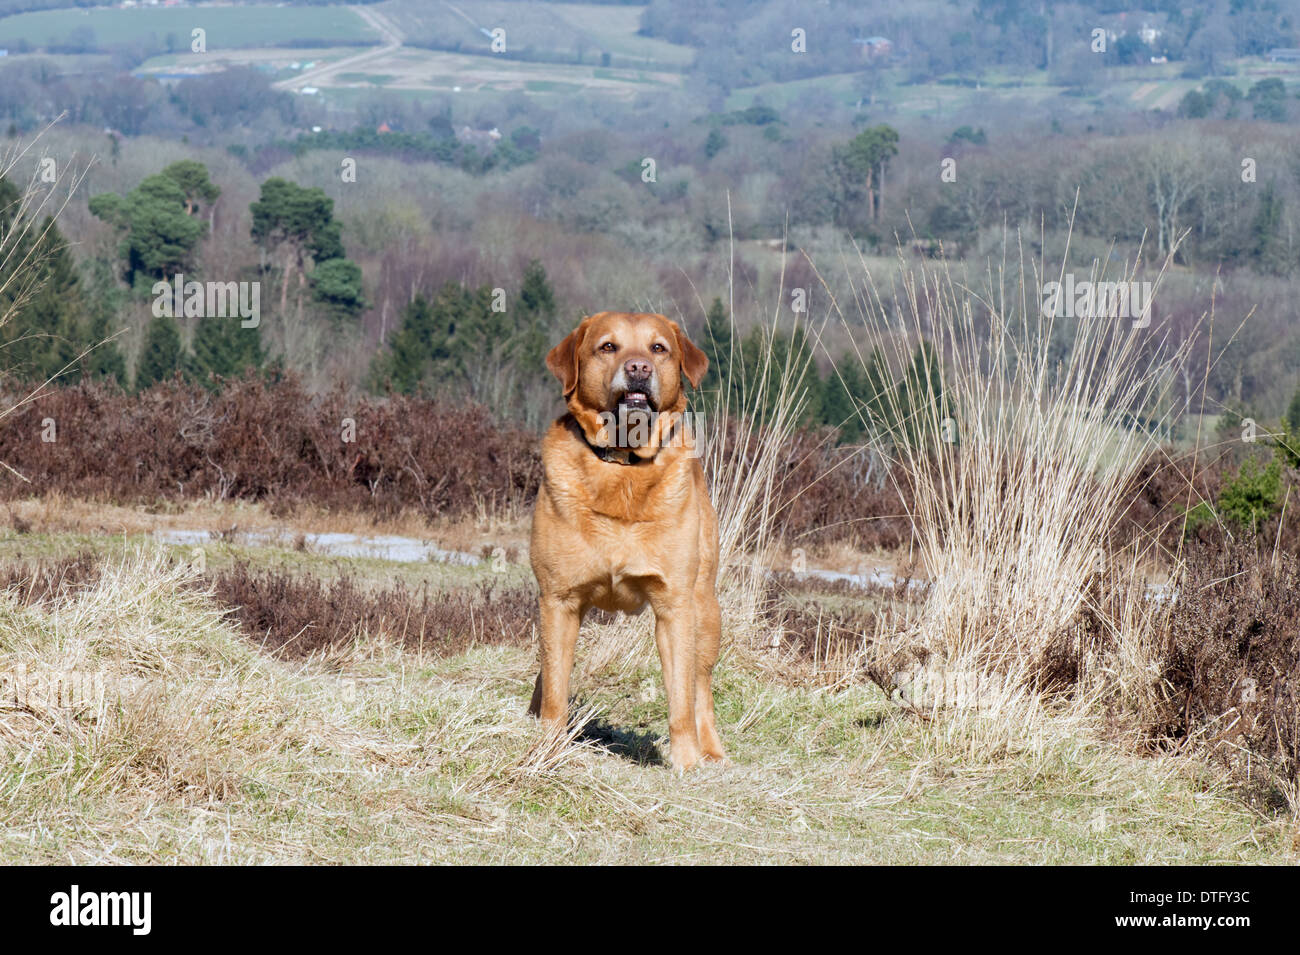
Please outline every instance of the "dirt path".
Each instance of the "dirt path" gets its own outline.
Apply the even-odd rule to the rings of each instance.
[[[405,37],[387,17],[367,7],[354,6],[348,8],[364,20],[379,33],[383,40],[383,45],[349,57],[309,70],[291,78],[274,83],[274,88],[285,90],[299,90],[305,87],[321,85],[324,81],[342,72],[353,70],[370,62],[379,60],[401,48]]]

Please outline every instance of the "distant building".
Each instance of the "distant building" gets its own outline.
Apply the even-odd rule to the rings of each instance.
[[[854,39],[853,42],[859,49],[860,58],[871,60],[891,55],[893,51],[893,42],[882,36],[870,36],[872,37]]]
[[[1295,62],[1300,61],[1300,49],[1294,48],[1274,48],[1268,52],[1267,57],[1270,62]]]
[[[502,137],[499,129],[495,127],[489,130],[476,130],[465,125],[455,131],[455,138],[461,142],[486,147],[494,145]]]

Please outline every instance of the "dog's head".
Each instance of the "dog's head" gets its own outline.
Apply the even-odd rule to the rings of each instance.
[[[601,312],[583,319],[577,328],[547,354],[547,367],[560,379],[570,410],[601,414],[630,410],[683,411],[686,401],[682,377],[696,388],[707,370],[708,360],[704,353],[688,339],[675,322],[654,313]]]

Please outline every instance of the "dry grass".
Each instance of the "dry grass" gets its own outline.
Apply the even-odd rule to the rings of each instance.
[[[1044,269],[1021,262],[991,264],[979,287],[947,268],[904,270],[893,292],[882,295],[866,272],[857,303],[861,319],[855,345],[865,368],[879,376],[880,392],[863,398],[862,419],[878,450],[897,465],[890,474],[903,476],[898,494],[911,519],[915,551],[930,590],[923,610],[892,643],[875,647],[874,667],[894,684],[912,686],[910,702],[925,719],[952,726],[963,740],[981,739],[995,751],[1050,725],[1054,732],[1081,733],[1095,716],[1096,688],[1078,683],[1078,661],[1093,649],[1079,634],[1080,623],[1097,609],[1091,599],[1109,564],[1125,558],[1111,551],[1111,537],[1129,503],[1134,476],[1159,444],[1154,432],[1130,426],[1132,420],[1164,421],[1164,394],[1185,355],[1184,347],[1164,347],[1160,325],[1144,328],[1103,309],[1068,323],[1041,309]],[[1131,612],[1118,625],[1142,629],[1118,635],[1138,672],[1149,663],[1156,639],[1148,616]],[[1077,691],[1061,706],[1062,672]],[[1092,281],[1107,279],[1094,265]],[[1121,281],[1138,278],[1136,265]]]
[[[901,715],[868,687],[839,692],[784,686],[748,669],[723,664],[718,694],[734,765],[676,777],[656,761],[667,732],[664,700],[645,691],[654,667],[634,673],[596,668],[568,733],[548,739],[524,712],[533,670],[532,653],[512,648],[478,648],[442,661],[394,648],[299,665],[267,658],[223,623],[218,607],[190,586],[189,570],[147,550],[116,564],[86,590],[50,606],[0,602],[0,671],[6,675],[0,737],[0,861],[97,863],[538,862],[1213,862],[1275,859],[1289,852],[1291,832],[1236,805],[1208,775],[1186,760],[1133,760],[1100,743],[1072,739],[993,756],[981,749],[968,756],[932,727]],[[48,691],[78,673],[100,674],[103,698]],[[23,702],[16,701],[13,674],[23,674]]]
[[[910,478],[911,513],[920,559],[934,586],[925,628],[947,657],[969,661],[990,672],[1036,666],[1058,634],[1083,608],[1091,582],[1104,569],[1111,533],[1124,512],[1133,476],[1159,443],[1152,431],[1127,426],[1133,416],[1161,422],[1166,417],[1165,392],[1185,354],[1146,346],[1165,332],[1159,327],[1135,328],[1112,312],[1079,316],[1072,329],[1040,310],[1041,271],[1022,266],[1011,274],[987,274],[982,292],[975,292],[948,271],[905,273],[901,292],[888,306],[873,289],[868,292],[867,340],[895,375],[883,395],[888,412],[882,435]],[[925,377],[937,380],[939,392],[920,395],[906,375],[916,342],[928,337],[936,352],[925,354]],[[1057,351],[1063,333],[1065,360]]]
[[[1170,343],[1170,329],[1147,317],[1119,315],[1114,300],[1067,321],[1043,310],[1044,269],[1021,262],[990,266],[981,290],[946,267],[905,271],[888,299],[866,278],[860,293],[859,357],[880,391],[863,397],[862,420],[878,451],[891,459],[927,587],[923,604],[862,641],[861,667],[932,733],[935,744],[965,760],[1012,751],[1037,756],[1064,743],[1105,735],[1137,749],[1184,752],[1208,739],[1210,752],[1239,768],[1237,779],[1268,793],[1263,803],[1289,803],[1292,825],[1300,815],[1296,793],[1294,641],[1276,621],[1286,618],[1284,572],[1234,554],[1219,564],[1236,572],[1189,578],[1182,553],[1161,550],[1162,525],[1135,533],[1122,525],[1149,461],[1160,458],[1160,432],[1174,408],[1167,391],[1186,361],[1189,337]],[[1267,577],[1277,593],[1265,601],[1241,579]],[[1137,262],[1118,281],[1141,280]],[[1094,263],[1090,282],[1109,280]]]
[[[23,533],[40,534],[138,535],[172,531],[218,531],[226,537],[237,539],[240,534],[258,535],[292,548],[300,534],[343,533],[366,537],[390,535],[426,542],[442,549],[476,555],[498,547],[526,558],[528,550],[529,514],[515,512],[433,517],[412,511],[386,516],[355,510],[302,506],[286,517],[264,502],[233,500],[192,500],[162,503],[156,506],[115,504],[89,501],[54,491],[42,496],[8,502],[0,511],[0,521]]]

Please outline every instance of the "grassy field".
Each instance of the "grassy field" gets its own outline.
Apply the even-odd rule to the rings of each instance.
[[[505,29],[507,49],[529,56],[554,57],[595,64],[605,52],[620,66],[635,66],[659,69],[680,69],[692,63],[696,53],[694,49],[638,35],[642,8],[600,4],[521,4],[491,0],[462,0],[456,3],[427,3],[420,0],[387,0],[373,8],[398,28],[411,43],[489,54],[491,40],[484,31]]]
[[[309,82],[323,91],[324,98],[347,102],[349,91],[379,87],[391,92],[420,96],[456,92],[468,95],[504,93],[517,90],[558,100],[582,91],[623,100],[642,92],[677,87],[683,82],[680,74],[632,69],[604,69],[590,65],[550,64],[402,47],[389,53],[376,53],[366,58],[364,69],[339,71]],[[242,64],[275,66],[277,79],[298,78],[302,72],[288,69],[289,64],[311,62],[318,68],[356,54],[344,47],[319,50],[289,48],[283,50],[261,49],[233,50],[203,54],[177,53],[150,58],[137,69],[137,73],[200,73]]]
[[[829,96],[845,107],[860,103],[867,114],[878,118],[937,119],[958,122],[963,115],[986,113],[993,106],[1011,110],[1031,106],[1036,109],[1048,104],[1061,114],[1093,115],[1103,109],[1176,111],[1183,95],[1204,85],[1205,81],[1180,77],[1173,64],[1112,68],[1103,87],[1096,89],[1073,88],[1053,83],[1048,75],[1038,71],[1022,75],[992,70],[977,79],[955,75],[924,83],[910,83],[902,69],[884,70],[872,103],[863,92],[858,73],[844,73],[779,83],[768,83],[735,89],[726,100],[728,109],[741,109],[759,102],[783,109],[810,95]],[[1271,64],[1260,58],[1242,58],[1237,65],[1239,74],[1227,79],[1245,93],[1255,81],[1275,76],[1293,84],[1299,73],[1293,64]]]
[[[220,619],[212,599],[183,587],[193,573],[141,538],[10,532],[0,544],[1,559],[97,546],[108,570],[94,586],[51,607],[22,607],[10,596],[0,597],[0,671],[22,675],[26,704],[17,706],[9,683],[0,710],[0,861],[93,863],[682,862],[1164,864],[1278,861],[1296,857],[1296,830],[1247,810],[1209,769],[1187,759],[1137,758],[1067,726],[1010,741],[919,721],[868,685],[831,686],[735,633],[718,671],[717,702],[732,762],[679,777],[664,767],[666,715],[647,619],[584,628],[575,688],[580,717],[570,740],[547,739],[525,710],[536,662],[532,646],[480,647],[456,654],[417,653],[360,637],[347,652],[295,663],[271,658]],[[100,673],[103,701],[49,692],[57,674]],[[314,559],[285,550],[238,551],[241,558],[311,571]],[[378,580],[406,568],[351,561],[348,569]],[[232,556],[225,544],[206,548],[214,565]]]
[[[293,62],[298,62],[300,66],[310,63],[317,65],[354,55],[357,49],[353,47],[275,47],[217,51],[206,54],[194,54],[187,51],[176,53],[162,54],[146,59],[135,72],[168,72],[176,70],[197,71],[207,63],[216,62],[222,68],[232,64],[248,65],[267,64],[282,68]]]
[[[694,49],[654,38],[638,35],[641,11],[638,7],[601,4],[555,3],[550,5],[551,11],[571,27],[584,33],[601,49],[616,56],[644,60],[647,64],[688,67],[697,55]]]
[[[208,51],[292,43],[296,41],[378,43],[378,34],[363,20],[346,7],[278,7],[261,5],[166,8],[99,8],[23,13],[0,19],[0,46],[24,40],[35,47],[52,42],[66,42],[73,31],[92,30],[94,45],[111,47],[143,42],[175,34],[178,49],[189,49],[192,29],[204,28]]]

